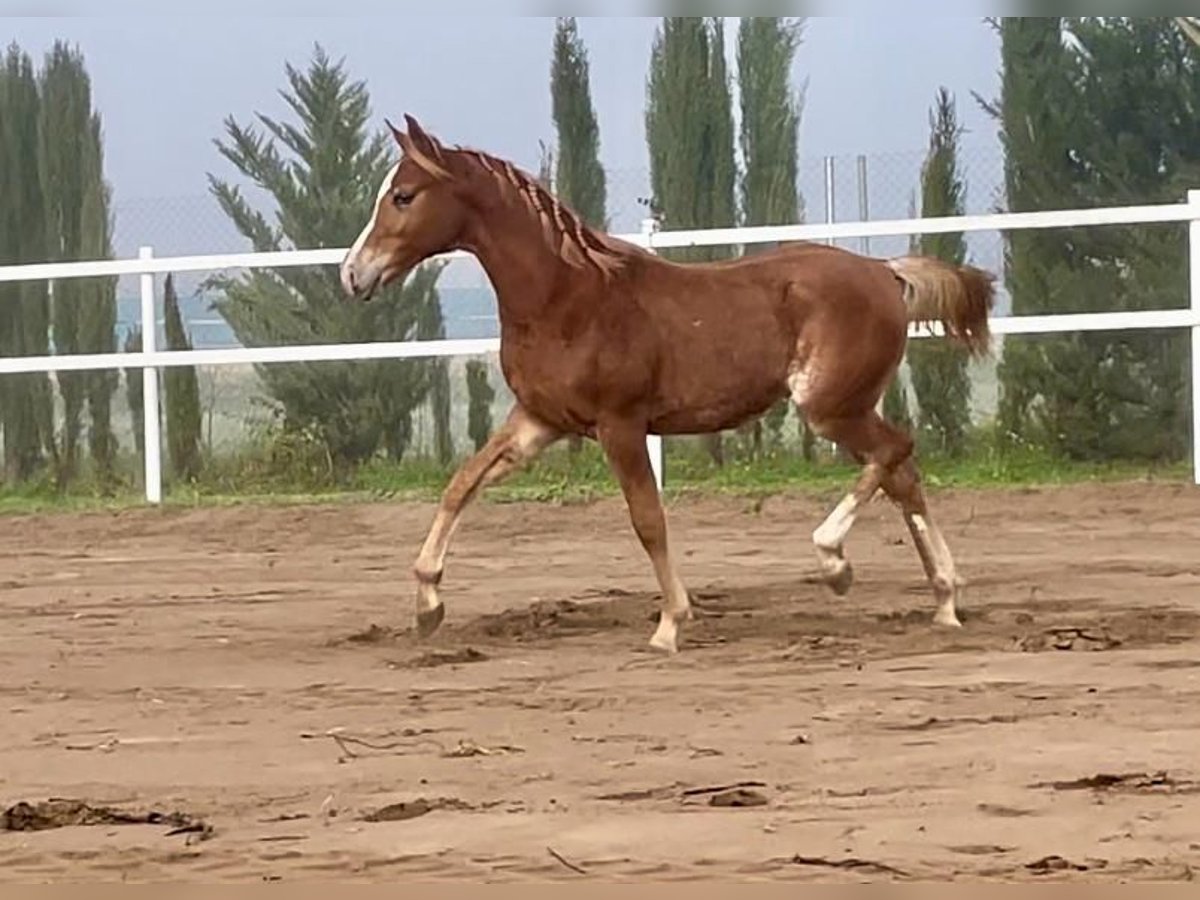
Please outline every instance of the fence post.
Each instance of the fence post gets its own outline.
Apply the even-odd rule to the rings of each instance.
[[[145,490],[147,502],[153,505],[162,504],[161,430],[158,369],[144,365],[143,372]],[[157,352],[157,320],[154,275],[144,272],[140,277],[141,301],[142,349],[143,355]],[[141,246],[138,259],[148,260],[153,258],[153,248]]]
[[[1191,310],[1196,319],[1191,330],[1192,337],[1191,364],[1192,373],[1193,473],[1195,483],[1200,485],[1200,323],[1200,280],[1200,190],[1191,190],[1188,194],[1188,204],[1191,211],[1191,219],[1189,225],[1190,297]]]
[[[663,489],[665,480],[665,466],[664,443],[662,436],[652,434],[647,436],[647,447],[656,484],[660,493]],[[642,233],[646,239],[646,248],[654,254],[654,236],[659,230],[659,222],[653,216],[642,220]]]
[[[859,204],[859,217],[861,222],[867,222],[870,218],[868,159],[865,154],[860,154],[857,158],[857,165]],[[860,239],[861,245],[861,253],[866,256],[871,254],[871,238],[865,236]]]
[[[834,156],[825,156],[824,161],[825,220],[825,224],[832,225],[837,221],[836,201],[836,161]],[[831,237],[824,242],[830,246],[835,246],[835,241]]]

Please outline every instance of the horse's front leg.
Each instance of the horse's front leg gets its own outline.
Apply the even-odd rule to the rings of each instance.
[[[536,419],[518,405],[513,409],[504,425],[492,436],[484,448],[466,462],[455,474],[443,494],[440,506],[414,568],[418,584],[417,607],[418,634],[423,638],[431,637],[440,627],[445,617],[445,609],[438,592],[444,573],[445,560],[451,539],[467,506],[487,487],[495,484],[530,462],[561,437],[561,433]]]
[[[598,437],[613,471],[620,482],[634,529],[653,566],[663,597],[663,603],[659,626],[650,643],[653,649],[669,654],[677,654],[680,625],[692,618],[689,593],[676,572],[669,545],[666,519],[652,469],[646,443],[647,429],[639,424],[618,421],[601,424]]]

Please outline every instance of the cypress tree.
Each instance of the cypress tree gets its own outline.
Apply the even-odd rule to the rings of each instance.
[[[99,176],[99,162],[88,157],[99,152],[99,133],[92,134],[90,81],[80,54],[62,42],[56,42],[47,55],[39,82],[43,100],[39,125],[41,172],[47,220],[48,259],[56,263],[84,260],[84,204],[88,202],[89,238],[95,247],[104,241],[95,231],[104,212],[102,200],[98,205],[93,179]],[[85,352],[82,319],[98,299],[95,283],[71,278],[54,284],[52,313],[55,350],[58,354],[71,355]],[[84,411],[88,401],[90,372],[62,372],[57,378],[63,406],[58,477],[59,487],[65,487],[78,473]]]
[[[970,423],[970,384],[966,354],[948,342],[921,340],[913,342],[909,351],[911,379],[919,410],[921,435],[927,448],[952,456],[965,452]],[[930,119],[931,131],[929,150],[922,171],[922,216],[927,217],[959,216],[964,213],[965,189],[958,161],[961,128],[958,122],[954,98],[944,88],[939,91]],[[921,236],[917,243],[918,252],[959,266],[967,260],[966,244],[962,233]]]
[[[740,188],[743,222],[747,226],[791,225],[803,222],[803,203],[798,187],[799,133],[804,93],[792,89],[792,70],[802,37],[804,19],[743,17],[740,21],[737,50],[741,114],[740,141],[744,168]],[[791,401],[785,399],[778,404],[753,429],[755,448],[761,449],[763,423],[778,443]],[[800,422],[806,459],[812,459],[813,442],[806,423]]]
[[[600,140],[599,127],[591,93],[589,59],[574,17],[559,17],[557,21],[554,44],[551,81],[553,116],[557,134],[556,176],[554,188],[558,196],[592,226],[603,229],[607,227],[607,185],[606,174],[600,162]]]
[[[131,418],[133,438],[139,460],[144,463],[145,437],[145,422],[143,374],[141,369],[123,369],[122,373],[126,387],[126,398]],[[123,349],[124,353],[140,353],[142,349],[142,334],[140,328],[134,328],[127,334]]]
[[[168,454],[174,476],[185,483],[192,482],[199,478],[202,470],[202,414],[196,369],[189,366],[167,368],[163,375],[165,398]],[[164,327],[167,349],[173,351],[188,351],[192,349],[192,343],[185,327],[173,278],[170,274],[166,279],[164,289]]]
[[[670,229],[698,229],[736,225],[736,170],[731,88],[726,61],[723,21],[718,18],[664,17],[655,38],[648,81],[646,129],[650,158],[653,201]],[[712,260],[730,257],[733,249],[718,247],[674,251],[666,255],[681,260]],[[704,442],[715,463],[724,463],[722,436],[709,434]]]
[[[726,227],[736,224],[736,174],[731,92],[725,58],[723,27],[719,19],[680,17],[663,18],[653,48],[648,87],[646,126],[651,165],[651,180],[655,206],[662,211],[666,226],[674,230]],[[682,259],[715,259],[729,257],[731,249],[719,247],[672,251],[671,256]]]
[[[600,229],[607,229],[607,177],[600,160],[600,134],[590,86],[590,66],[586,47],[579,33],[575,17],[559,17],[556,22],[551,73],[552,110],[557,136],[557,163],[551,153],[543,172],[543,182],[589,224]],[[571,454],[578,454],[582,448],[582,438],[573,435],[568,443]]]
[[[789,225],[803,221],[803,203],[798,186],[799,132],[803,107],[803,91],[792,90],[792,71],[802,38],[804,20],[783,18],[742,18],[738,38],[738,65],[741,107],[741,145],[744,167],[741,183],[743,217],[745,226]]]
[[[543,142],[539,141],[540,156],[538,172],[538,182],[550,192],[554,192],[554,181],[555,159],[554,151]]]
[[[14,44],[8,48],[0,68],[0,199],[0,265],[44,262],[47,253],[45,208],[40,177],[38,131],[40,108],[38,86],[31,59]],[[43,374],[0,377],[0,408],[4,438],[4,467],[9,481],[22,482],[32,478],[54,447],[52,393],[49,379]],[[49,305],[47,284],[28,282],[0,285],[0,356],[43,356],[49,353]]]
[[[468,433],[476,451],[481,451],[490,438],[493,428],[491,409],[496,393],[489,383],[488,366],[484,360],[469,360],[466,366],[466,376],[469,400],[468,415]]]
[[[911,434],[916,430],[912,416],[903,365],[884,394],[882,414],[885,419]],[[908,208],[908,219],[918,219],[918,206],[915,190],[910,196]],[[920,246],[915,236],[910,238],[910,252],[917,252]]]
[[[94,116],[88,129],[84,173],[84,194],[80,214],[81,223],[79,256],[87,261],[112,258],[111,192],[102,175],[102,153],[99,118]],[[109,493],[116,483],[117,442],[112,427],[112,400],[119,382],[119,375],[114,371],[88,372],[85,381],[89,425],[89,450],[100,490]],[[117,278],[93,278],[83,284],[80,294],[79,342],[83,352],[96,354],[116,352],[117,303],[116,298]]]
[[[441,465],[446,466],[452,463],[455,457],[455,450],[451,425],[452,417],[452,399],[449,361],[445,359],[434,360],[430,393],[435,432],[435,455]]]
[[[711,177],[712,191],[711,208],[708,214],[708,227],[732,227],[738,224],[737,191],[739,176],[736,158],[732,84],[728,69],[724,17],[714,17],[709,20],[709,40],[711,68],[707,93],[711,106],[710,118],[711,124],[710,145],[707,152],[711,159],[712,173]],[[710,248],[710,256],[714,259],[733,257],[734,249],[730,247]]]
[[[1082,177],[1075,153],[1080,129],[1086,128],[1078,111],[1077,71],[1063,40],[1062,17],[1007,17],[994,21],[1001,37],[1002,81],[1000,101],[984,106],[999,123],[1005,154],[1005,177],[1008,210],[1016,212],[1075,207],[1084,201],[1079,187]],[[999,369],[1000,389],[999,423],[1003,436],[1010,441],[1042,440],[1055,447],[1059,442],[1063,394],[1052,382],[1055,360],[1065,364],[1078,344],[1076,336],[1048,336],[1040,339],[1006,339]],[[1074,237],[1070,230],[1015,231],[1006,234],[1006,281],[1012,300],[1014,316],[1063,311],[1080,306]]]
[[[452,403],[449,360],[441,358],[428,361],[428,367],[430,380],[429,391],[434,433],[434,451],[437,461],[444,466],[448,465],[454,460],[454,450],[451,421]],[[417,327],[417,339],[423,341],[435,341],[444,340],[446,335],[443,311],[439,302],[424,304]]]
[[[663,19],[656,36],[652,52],[646,115],[646,131],[649,148],[653,202],[668,229],[679,230],[703,227],[705,200],[712,190],[711,180],[701,181],[704,174],[703,160],[709,141],[710,126],[708,120],[705,92],[710,75],[708,34],[701,18],[668,17]],[[678,250],[668,254],[683,259],[699,256],[699,250]]]

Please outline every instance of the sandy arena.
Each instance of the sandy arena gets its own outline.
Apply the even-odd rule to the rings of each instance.
[[[618,500],[578,506],[484,505],[472,510],[454,545],[443,590],[448,624],[437,640],[419,645],[411,633],[411,563],[433,509],[412,504],[63,515],[0,520],[0,808],[0,828],[69,827],[0,832],[0,881],[603,880],[1191,880],[1200,852],[1200,495],[1183,485],[1133,485],[934,495],[934,509],[970,583],[961,634],[931,629],[932,602],[902,520],[886,503],[872,506],[848,544],[860,581],[844,602],[817,585],[809,535],[835,498],[683,500],[669,510],[681,568],[702,609],[675,660],[644,653],[657,605],[652,574]],[[153,824],[120,824],[120,816],[154,814]]]

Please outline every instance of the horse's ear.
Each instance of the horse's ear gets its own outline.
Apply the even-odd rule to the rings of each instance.
[[[436,143],[423,128],[414,116],[406,113],[404,117],[409,136],[419,145]]]
[[[397,128],[390,120],[384,119],[395,140],[405,156],[418,160],[424,156],[416,145],[411,136]]]
[[[407,136],[396,127],[390,120],[385,118],[385,123],[389,129],[395,141],[402,149],[406,149],[405,146],[407,140]]]
[[[411,159],[432,175],[439,178],[447,179],[451,176],[446,167],[446,160],[442,145],[434,138],[428,134],[412,116],[405,114],[405,120],[409,130],[405,134],[388,122],[389,127],[407,157]]]
[[[426,155],[440,162],[444,160],[442,145],[438,140],[426,132],[420,124],[413,116],[406,114],[405,120],[408,130],[408,136],[419,150]]]

